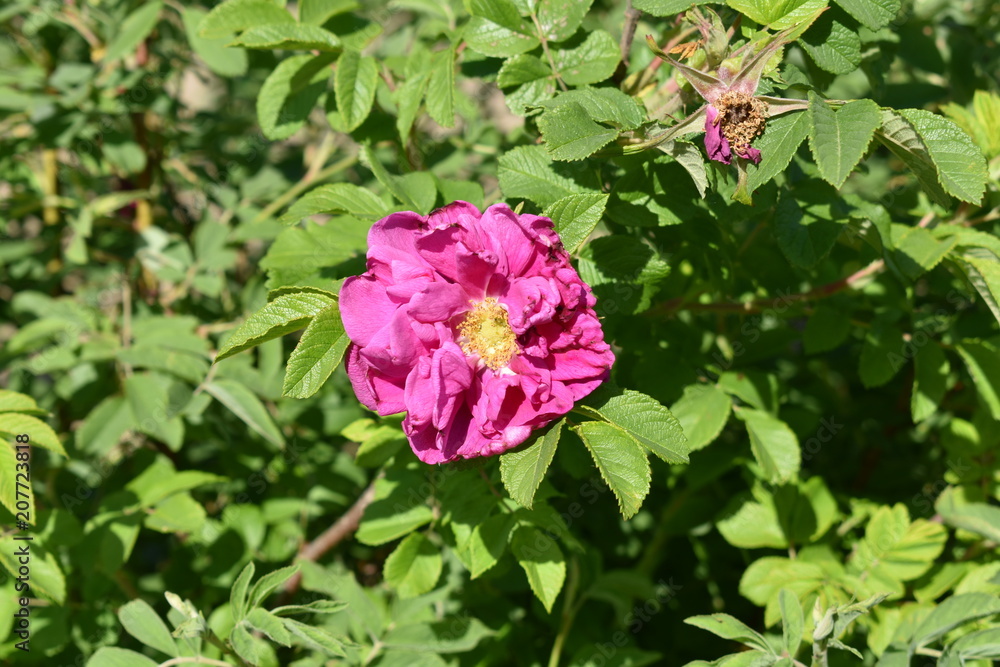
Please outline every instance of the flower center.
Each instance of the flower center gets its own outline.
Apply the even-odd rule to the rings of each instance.
[[[722,134],[737,153],[742,155],[749,146],[752,140],[764,132],[767,116],[767,105],[762,101],[745,93],[733,91],[728,91],[721,96],[714,105],[719,113],[715,122],[721,124]]]
[[[507,365],[512,357],[517,354],[516,336],[509,324],[507,312],[494,297],[489,297],[475,304],[458,327],[458,331],[462,338],[461,348],[468,355],[477,355],[489,367],[495,371]]]

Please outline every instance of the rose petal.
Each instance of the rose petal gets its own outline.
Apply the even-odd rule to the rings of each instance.
[[[407,307],[408,314],[417,321],[424,323],[447,322],[457,315],[469,310],[471,306],[469,297],[464,288],[457,284],[437,282],[426,286],[411,299]]]
[[[533,262],[540,249],[535,245],[519,222],[518,217],[506,204],[495,204],[484,212],[480,223],[484,242],[490,244],[497,255],[506,259],[505,263],[501,260],[500,270],[512,277],[521,276]]]
[[[729,141],[723,136],[721,125],[715,123],[718,113],[714,107],[710,105],[706,107],[705,144],[708,155],[710,159],[721,162],[727,165],[731,163],[732,153]]]
[[[363,346],[368,344],[381,329],[386,326],[398,307],[387,296],[385,286],[372,276],[364,275],[348,277],[341,288],[339,302],[343,324],[348,337],[355,343]]]

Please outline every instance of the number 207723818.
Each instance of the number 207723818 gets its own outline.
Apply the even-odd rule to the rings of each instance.
[[[15,438],[16,459],[15,472],[16,493],[15,497],[17,513],[15,517],[19,528],[26,529],[31,521],[30,514],[30,437],[25,434],[17,434]]]

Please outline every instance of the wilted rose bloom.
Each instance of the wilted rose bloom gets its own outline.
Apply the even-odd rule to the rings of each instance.
[[[763,132],[767,116],[766,104],[751,95],[734,91],[727,91],[706,106],[705,143],[709,158],[730,165],[733,154],[757,164],[761,161],[761,152],[750,145],[751,141]]]
[[[549,218],[515,213],[505,204],[495,204],[482,213],[468,202],[455,202],[424,217],[412,212],[395,213],[374,224],[368,235],[367,273],[346,279],[339,297],[345,330],[351,341],[346,366],[359,401],[382,416],[407,411],[402,425],[414,452],[426,464],[497,454],[523,443],[533,431],[564,414],[605,380],[614,359],[593,308],[596,299],[571,265]]]

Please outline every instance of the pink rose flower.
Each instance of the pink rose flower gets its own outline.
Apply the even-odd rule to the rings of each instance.
[[[402,427],[416,456],[428,464],[499,454],[524,442],[533,431],[562,416],[606,379],[614,358],[593,308],[596,299],[572,266],[550,219],[533,215],[517,215],[505,204],[495,204],[482,213],[468,202],[455,202],[424,217],[412,212],[395,213],[374,224],[368,235],[367,273],[346,279],[339,296],[342,319],[351,343],[347,353],[347,371],[360,402],[382,416],[407,411]]]

